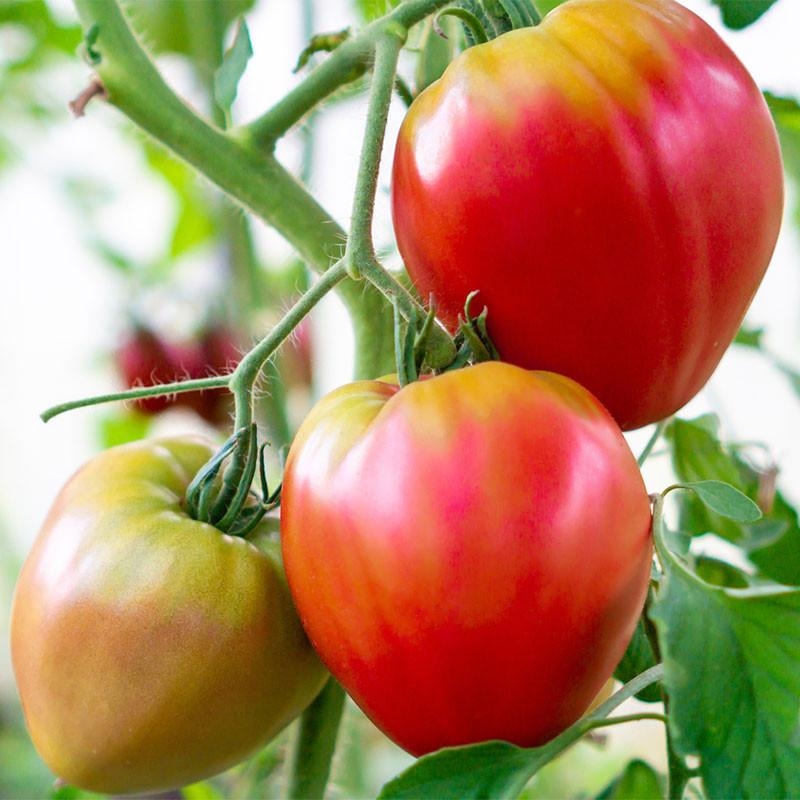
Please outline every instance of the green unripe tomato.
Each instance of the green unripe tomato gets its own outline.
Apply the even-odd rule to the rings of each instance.
[[[305,636],[292,605],[277,552],[225,533],[189,517],[180,505],[188,483],[214,451],[207,442],[185,437],[123,445],[98,455],[77,472],[60,492],[24,565],[15,592],[11,624],[12,660],[26,719],[34,745],[53,772],[67,782],[89,790],[111,793],[147,792],[182,786],[229,768],[263,746],[311,702],[328,677]]]

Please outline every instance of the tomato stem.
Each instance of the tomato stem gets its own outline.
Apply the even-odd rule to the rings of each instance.
[[[274,106],[255,120],[240,129],[241,136],[266,152],[271,152],[275,142],[323,100],[344,84],[355,81],[365,73],[369,67],[377,41],[385,37],[387,26],[398,25],[406,29],[423,20],[438,9],[448,4],[452,0],[407,0],[384,17],[368,25],[359,33],[339,46],[296,87],[286,95]]]
[[[376,257],[372,236],[374,206],[377,189],[379,168],[389,110],[393,94],[398,59],[407,35],[407,29],[395,23],[385,25],[383,34],[375,46],[375,57],[364,136],[357,177],[352,212],[352,227],[344,257],[349,275],[356,279],[364,278],[382,293],[403,317],[410,322],[426,317],[425,309],[382,265]],[[454,342],[442,327],[436,326],[430,331],[428,361],[434,367],[444,366],[452,362],[456,352]]]
[[[358,280],[365,272],[367,277],[377,264],[372,238],[372,227],[379,168],[389,110],[392,98],[398,58],[407,36],[406,29],[394,25],[376,42],[374,62],[365,129],[356,181],[352,213],[351,231],[345,255],[350,276]]]
[[[98,31],[92,47],[96,57],[92,66],[106,88],[108,101],[175,155],[190,164],[237,203],[267,222],[295,248],[303,261],[319,273],[325,271],[336,259],[346,238],[345,232],[309,193],[273,156],[258,149],[243,129],[221,130],[203,119],[172,91],[133,34],[119,5],[119,0],[74,0],[85,29]],[[386,345],[391,339],[391,322],[388,306],[380,294],[370,288],[343,281],[338,291],[352,318],[357,348],[356,377],[372,377],[386,365]],[[330,71],[329,84],[334,88],[352,80],[349,74],[338,68]],[[421,13],[423,7],[437,8],[435,0],[410,4]],[[324,98],[322,94],[308,97],[308,110]]]
[[[183,393],[200,390],[224,388],[228,386],[229,376],[215,376],[206,378],[181,381],[137,388],[83,398],[54,405],[41,412],[40,417],[43,421],[47,422],[59,415],[68,411],[100,404]]]
[[[651,436],[637,459],[637,464],[641,467],[650,455],[653,449],[662,435],[671,418],[668,418],[657,423]]]
[[[286,793],[286,800],[322,800],[329,776],[346,695],[338,682],[331,678],[318,696],[301,717],[297,730],[297,735],[289,764],[289,776]]]

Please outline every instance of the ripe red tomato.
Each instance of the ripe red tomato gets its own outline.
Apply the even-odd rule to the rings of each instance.
[[[241,357],[236,334],[226,327],[211,326],[195,339],[181,342],[167,340],[144,327],[138,326],[127,335],[116,352],[117,365],[127,386],[131,387],[225,374],[234,369]],[[231,410],[231,395],[224,388],[178,394],[173,397],[158,397],[141,399],[135,403],[144,413],[154,414],[174,405],[191,409],[211,424],[220,425],[228,420]]]
[[[411,754],[495,738],[535,746],[554,736],[583,714],[622,656],[644,601],[651,560],[649,499],[636,464],[614,420],[588,392],[568,378],[493,361],[400,387],[386,381],[356,382],[323,397],[302,425],[288,457],[282,500],[282,542],[287,579],[307,633],[326,665],[372,720]]]
[[[479,290],[478,303],[488,306],[488,329],[503,359],[528,368],[552,370],[577,379],[602,401],[624,429],[635,428],[673,414],[704,386],[734,335],[769,263],[781,221],[783,180],[778,140],[764,100],[745,68],[709,26],[673,0],[571,0],[550,13],[538,27],[514,31],[464,52],[411,106],[398,137],[393,168],[393,214],[398,246],[413,281],[425,299],[432,294],[442,319],[453,327],[469,291]]]
[[[35,746],[52,771],[67,782],[89,790],[112,793],[144,792],[178,787],[219,772],[239,762],[269,740],[310,703],[328,676],[311,648],[293,608],[274,543],[263,543],[264,528],[250,541],[226,535],[187,516],[180,505],[189,481],[212,454],[209,445],[196,439],[176,438],[126,445],[106,451],[86,464],[62,489],[21,572],[15,593],[11,623],[12,660],[28,727]]]

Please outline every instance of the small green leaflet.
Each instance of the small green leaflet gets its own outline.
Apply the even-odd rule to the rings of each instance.
[[[800,795],[800,591],[775,585],[742,590],[713,587],[703,582],[674,557],[665,558],[665,573],[651,615],[656,625],[664,664],[664,683],[670,697],[670,723],[675,749],[683,755],[700,755],[700,772],[709,798],[738,798],[753,797],[792,798]]]
[[[247,26],[243,18],[239,19],[233,44],[225,54],[222,63],[214,75],[214,96],[216,102],[222,110],[229,114],[237,94],[239,82],[245,71],[247,64],[253,53],[252,46]]]
[[[678,484],[674,488],[683,488],[693,490],[708,508],[718,514],[732,520],[743,523],[754,522],[761,518],[762,512],[754,502],[740,491],[729,484],[719,480],[703,480]]]
[[[734,344],[754,349],[761,349],[764,332],[764,327],[754,328],[749,328],[743,325],[739,330],[734,340]]]
[[[671,451],[673,468],[679,480],[684,483],[704,481],[709,479],[725,481],[754,499],[763,495],[761,505],[771,509],[759,521],[742,524],[712,512],[693,491],[673,494],[680,510],[679,526],[682,534],[695,535],[712,532],[737,545],[764,576],[787,585],[800,585],[800,528],[797,512],[774,485],[770,488],[770,475],[764,471],[758,471],[745,459],[745,453],[725,446],[718,439],[716,418],[708,416],[689,421],[674,419],[665,432],[665,440]]]
[[[647,686],[663,677],[663,668],[659,665],[637,676],[590,714],[582,718],[544,745],[531,748],[521,748],[505,742],[496,741],[456,748],[447,748],[421,758],[404,772],[384,786],[378,800],[405,798],[419,800],[477,799],[510,800],[518,797],[529,780],[542,768],[594,728],[616,723],[608,715],[623,702]]]
[[[720,8],[724,24],[731,29],[737,30],[745,28],[760,18],[777,0],[712,0],[713,4]]]
[[[661,800],[663,796],[659,775],[650,765],[639,759],[630,761],[621,775],[615,779],[597,796],[596,800]]]
[[[535,769],[531,771],[531,752],[503,742],[491,742],[470,747],[446,749],[421,758],[411,767],[384,786],[378,800],[476,800],[489,797],[498,800],[517,798]]]

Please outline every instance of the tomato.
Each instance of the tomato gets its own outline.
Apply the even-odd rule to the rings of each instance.
[[[184,785],[221,771],[245,758],[274,736],[312,700],[328,676],[310,646],[291,603],[277,552],[228,535],[188,517],[180,505],[188,482],[212,454],[212,447],[198,439],[174,438],[126,445],[101,453],[76,473],[59,494],[25,563],[16,586],[11,623],[12,660],[31,739],[47,765],[62,779],[85,789],[111,793],[155,791]]]
[[[287,578],[307,634],[328,668],[372,720],[404,749],[418,755],[442,747],[497,738],[528,746],[543,743],[580,717],[611,675],[631,636],[644,599],[651,565],[650,504],[637,465],[619,429],[605,409],[584,388],[564,377],[493,361],[399,387],[389,380],[352,383],[322,398],[303,423],[288,455],[282,499],[281,537]]]
[[[414,101],[401,127],[394,157],[392,201],[397,244],[421,297],[433,297],[441,319],[454,328],[468,292],[480,291],[476,303],[488,307],[488,329],[503,359],[527,368],[551,370],[577,379],[603,402],[623,428],[630,429],[667,417],[703,388],[733,337],[770,261],[781,221],[783,194],[781,157],[774,127],[761,93],[740,62],[709,26],[673,0],[571,0],[547,15],[539,26],[513,31],[463,52],[437,81]]]
[[[230,372],[241,358],[237,337],[231,330],[223,326],[211,326],[195,339],[182,342],[168,340],[145,327],[139,326],[129,332],[118,348],[116,354],[117,365],[127,386],[132,387],[207,377]],[[136,401],[138,408],[146,414],[154,414],[174,405],[191,409],[214,426],[227,422],[231,412],[230,394],[224,389],[179,393],[173,397],[160,397],[146,398]]]

